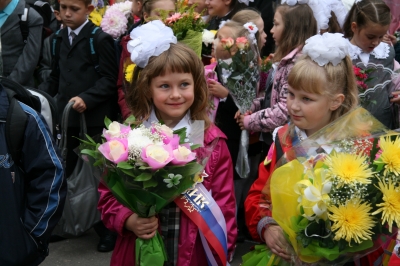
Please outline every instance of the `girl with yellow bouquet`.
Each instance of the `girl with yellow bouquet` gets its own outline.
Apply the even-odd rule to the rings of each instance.
[[[283,259],[280,261],[289,261],[294,259],[294,250],[288,241],[282,228],[272,217],[272,207],[274,203],[271,196],[270,179],[275,169],[276,163],[290,148],[304,141],[313,134],[347,113],[358,105],[358,90],[352,68],[352,63],[346,45],[346,41],[341,34],[326,34],[314,36],[308,39],[303,49],[303,55],[295,64],[288,77],[288,88],[287,107],[291,122],[285,126],[276,129],[274,133],[274,142],[264,162],[259,165],[259,176],[250,189],[245,203],[246,217],[246,222],[250,232],[255,240],[265,242],[268,249],[272,252],[272,256]],[[384,252],[381,248],[363,258],[360,265],[369,265]],[[251,264],[248,257],[244,257],[244,266]],[[290,153],[285,155],[288,161],[295,159]]]

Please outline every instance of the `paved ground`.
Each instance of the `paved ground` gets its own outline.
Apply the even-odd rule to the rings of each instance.
[[[87,266],[105,266],[109,265],[111,254],[111,252],[107,253],[103,253],[97,252],[96,247],[98,241],[98,237],[94,230],[89,230],[86,234],[78,238],[65,240],[50,244],[50,254],[41,265],[44,266],[74,266],[78,265]],[[249,248],[255,243],[247,242],[239,244],[233,261],[230,266],[239,266],[241,262],[241,256],[249,251]]]

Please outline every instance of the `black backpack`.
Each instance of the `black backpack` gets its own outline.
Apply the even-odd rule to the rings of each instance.
[[[29,34],[29,27],[28,22],[29,12],[30,8],[32,8],[41,16],[43,20],[42,37],[42,44],[44,40],[44,39],[51,35],[53,31],[50,26],[52,22],[55,18],[53,11],[49,3],[47,2],[41,1],[37,1],[33,3],[30,3],[26,2],[23,16],[20,16],[20,28],[23,41],[26,45]]]
[[[25,131],[28,120],[28,116],[19,104],[21,102],[29,106],[38,113],[42,113],[42,106],[41,101],[38,97],[33,95],[30,91],[34,92],[43,96],[48,102],[52,113],[51,117],[53,121],[53,134],[56,134],[58,125],[57,122],[57,113],[55,101],[52,97],[44,92],[33,89],[27,89],[12,80],[2,77],[0,77],[0,83],[6,91],[9,102],[9,108],[7,114],[5,130],[5,135],[9,150],[14,162],[19,163],[21,156]]]
[[[91,29],[89,39],[87,50],[90,56],[96,72],[99,73],[100,71],[99,60],[96,50],[97,52],[97,46],[99,35],[103,32],[100,27],[95,26]],[[61,29],[54,33],[54,34],[51,45],[52,49],[51,53],[53,58],[53,65],[54,63],[56,68],[59,68],[58,62],[59,62],[60,51],[61,47],[61,40],[59,40],[61,37],[61,33],[62,29]]]

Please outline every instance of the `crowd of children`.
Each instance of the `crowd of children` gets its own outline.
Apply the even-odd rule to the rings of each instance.
[[[180,43],[160,20],[175,16],[176,0],[132,0],[131,13],[138,19],[117,42],[86,18],[94,9],[91,0],[60,0],[55,12],[62,29],[45,41],[43,46],[45,58],[41,61],[42,69],[40,89],[56,97],[60,118],[67,103],[73,101],[74,112],[70,116],[68,132],[68,153],[66,161],[66,177],[72,174],[78,157],[73,150],[79,143],[75,137],[79,134],[79,113],[85,113],[89,135],[102,134],[105,115],[112,120],[123,120],[133,114],[138,124],[149,124],[160,121],[173,130],[186,127],[190,133],[191,121],[204,120],[204,146],[218,139],[205,168],[207,176],[203,183],[214,199],[224,216],[227,235],[225,251],[229,262],[233,257],[236,243],[242,241],[247,231],[254,240],[265,243],[274,254],[289,261],[293,255],[282,229],[273,219],[271,211],[273,203],[270,197],[262,200],[265,208],[260,208],[260,199],[273,170],[274,164],[264,164],[264,159],[276,161],[290,148],[350,111],[360,104],[391,130],[399,126],[400,84],[392,84],[392,73],[400,68],[394,46],[396,42],[388,32],[392,19],[391,10],[383,0],[355,0],[348,11],[340,0],[282,0],[274,11],[272,29],[263,19],[263,14],[258,11],[262,1],[228,0],[187,0],[186,4],[200,14],[209,30],[217,30],[211,54],[201,60],[192,49]],[[135,265],[135,242],[137,238],[151,239],[158,229],[163,237],[168,259],[164,265],[215,265],[227,265],[214,252],[205,250],[197,225],[173,201],[157,216],[142,218],[120,203],[106,186],[100,182],[99,190],[100,198],[98,207],[105,228],[101,229],[101,236],[108,235],[107,243],[98,243],[100,252],[114,249],[110,265]],[[253,52],[260,58],[268,36],[273,39],[276,48],[272,56],[272,66],[265,81],[254,87],[255,93],[251,108],[244,112],[238,111],[237,99],[226,79],[228,71],[221,66],[235,62],[235,54],[243,51],[235,41],[244,36],[248,46],[256,47]],[[249,177],[243,180],[235,168],[243,129],[249,131],[251,137],[248,153],[251,169]],[[368,86],[374,90],[360,91],[353,66],[366,71],[373,68]],[[332,50],[328,52],[313,43],[315,35],[330,36],[322,39],[337,42],[337,46],[326,43]],[[365,257],[362,265],[373,265],[384,250],[379,250]],[[215,116],[210,119],[210,101],[216,98]],[[206,80],[205,69],[215,71],[215,78]],[[90,54],[94,35],[96,58]],[[127,67],[136,64],[131,74],[127,78]],[[213,64],[205,65],[212,58]],[[246,68],[256,67],[250,63]]]

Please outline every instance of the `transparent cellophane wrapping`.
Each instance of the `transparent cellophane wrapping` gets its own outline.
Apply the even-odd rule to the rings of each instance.
[[[243,49],[238,49],[229,60],[221,60],[217,52],[216,55],[218,62],[218,68],[221,74],[222,82],[225,87],[229,90],[229,94],[232,98],[237,107],[242,114],[246,113],[251,107],[253,101],[256,97],[257,93],[257,88],[260,77],[259,58],[259,53],[257,44],[250,36],[244,36],[248,40],[248,45]],[[248,154],[247,152],[249,144],[249,132],[246,130],[242,130],[240,139],[239,148],[235,169],[241,178],[247,178],[250,172],[250,168]],[[215,46],[219,45],[220,40],[216,39]],[[228,50],[232,54],[231,49],[235,49],[235,44]]]
[[[391,233],[383,226],[378,226],[382,223],[377,220],[377,231],[369,241],[364,241],[360,244],[354,245],[341,246],[340,251],[338,243],[333,247],[326,247],[320,246],[320,241],[329,234],[325,231],[320,235],[310,232],[313,237],[307,247],[303,247],[303,238],[299,237],[299,232],[306,230],[311,221],[301,215],[299,195],[295,191],[296,184],[300,181],[313,179],[313,184],[317,183],[320,176],[312,171],[305,171],[305,166],[318,168],[325,157],[320,154],[322,147],[327,153],[336,152],[357,151],[368,156],[373,153],[366,143],[371,143],[383,136],[395,137],[399,133],[386,128],[365,109],[358,107],[320,130],[287,151],[277,163],[271,176],[268,180],[262,192],[260,203],[260,208],[267,208],[272,209],[272,217],[284,231],[288,241],[291,245],[293,255],[290,264],[295,265],[341,265],[348,261],[362,257],[380,248],[386,248],[390,240],[397,232],[397,228],[393,228]],[[288,263],[268,251],[271,265],[285,265]],[[350,146],[358,142],[359,147]],[[325,224],[325,229],[331,226]],[[330,232],[332,237],[334,233]]]

